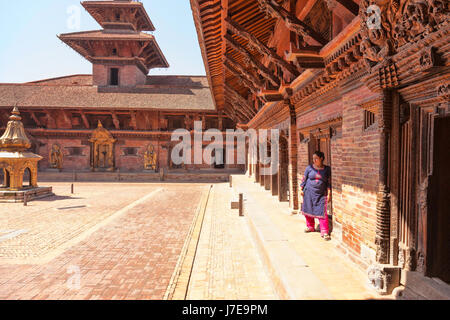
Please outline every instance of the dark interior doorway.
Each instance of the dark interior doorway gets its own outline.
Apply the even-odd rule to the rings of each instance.
[[[431,180],[431,187],[429,231],[429,243],[428,251],[431,255],[428,258],[429,265],[427,269],[429,270],[429,276],[436,277],[450,284],[450,198],[449,194],[450,186],[450,144],[448,140],[450,136],[450,117],[440,118],[435,120],[433,157],[433,174]]]
[[[7,176],[6,178],[7,173],[5,169],[0,169],[0,188],[4,188],[7,187]]]
[[[214,149],[212,153],[214,157],[214,168],[217,169],[224,169],[225,167],[225,153],[223,147],[222,149],[218,148],[219,149]]]
[[[110,85],[117,86],[119,83],[119,69],[117,68],[111,68],[110,71]]]
[[[27,188],[31,187],[31,172],[29,168],[26,168],[24,172],[23,181],[23,187]]]

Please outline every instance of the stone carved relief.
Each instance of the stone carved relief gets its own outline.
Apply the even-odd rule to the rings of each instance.
[[[57,144],[53,144],[49,157],[50,167],[54,169],[58,169],[61,170],[63,166],[63,153],[60,146]]]
[[[425,258],[423,253],[421,252],[418,253],[417,262],[416,271],[422,273],[426,272],[425,271]]]
[[[448,1],[442,0],[363,0],[360,4],[360,12],[362,40],[360,47],[367,64],[371,67],[382,61],[389,56],[395,54],[402,46],[439,29],[443,25],[448,25],[449,7]]]
[[[147,148],[144,154],[144,166],[145,170],[156,170],[157,166],[157,154],[154,149],[154,146],[150,144]]]
[[[371,266],[368,270],[368,277],[370,285],[374,288],[381,294],[386,294],[387,292],[388,283],[389,283],[391,279],[391,275],[383,270],[384,269],[377,267],[379,266]]]

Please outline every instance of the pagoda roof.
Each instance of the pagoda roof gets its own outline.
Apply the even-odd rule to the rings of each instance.
[[[131,26],[136,31],[155,31],[155,28],[142,3],[140,2],[128,0],[123,0],[119,1],[85,1],[81,3],[82,5],[95,20],[105,29],[114,25],[122,24],[124,26],[127,24]],[[121,8],[130,10],[134,16],[131,21],[127,21],[118,23],[117,21],[111,21],[110,17],[107,10],[110,9],[121,9]]]
[[[200,111],[216,111],[212,98],[208,82],[205,76],[149,76],[145,85],[130,88],[110,87],[97,87],[92,85],[92,75],[75,75],[45,80],[36,82],[20,84],[0,84],[0,108],[8,108],[17,103],[21,108],[52,109],[94,109],[153,110]]]
[[[107,57],[102,57],[112,60],[136,60],[144,73],[147,74],[151,68],[168,68],[169,65],[154,36],[143,32],[118,31],[104,30],[95,30],[89,31],[61,34],[58,38],[92,63],[98,58],[92,47],[87,44],[91,41],[98,42],[112,42],[110,41],[125,42],[130,41],[139,42],[140,46],[145,46],[145,50],[141,50],[138,56],[130,57],[127,58],[115,56]]]
[[[133,40],[140,41],[151,40],[155,40],[153,35],[142,32],[137,33],[135,32],[127,32],[116,30],[118,31],[106,30],[92,30],[90,31],[84,31],[72,33],[60,34],[58,37],[62,40],[108,40]]]

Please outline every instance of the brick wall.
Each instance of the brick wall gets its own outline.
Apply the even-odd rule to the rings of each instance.
[[[364,87],[344,95],[343,100],[344,105],[343,114],[342,137],[337,144],[341,150],[340,165],[335,168],[334,176],[341,185],[340,194],[336,194],[333,200],[333,204],[336,208],[337,219],[342,221],[342,234],[343,242],[359,255],[362,243],[374,250],[376,219],[376,195],[378,179],[379,161],[379,134],[376,125],[364,131],[364,110],[358,105],[375,95]]]
[[[119,68],[119,86],[132,87],[138,85],[142,85],[146,83],[147,77],[137,66],[133,65],[116,66],[112,65],[105,65],[93,64],[93,84],[99,86],[105,86],[109,85],[109,72],[110,68]]]

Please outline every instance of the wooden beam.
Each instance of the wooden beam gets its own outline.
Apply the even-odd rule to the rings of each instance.
[[[261,94],[259,95],[264,97],[266,101],[271,102],[279,101],[284,100],[284,98],[282,94],[277,91],[271,90],[266,90],[259,93]]]
[[[246,118],[250,120],[253,116],[248,110],[246,107],[244,107],[238,99],[232,95],[232,93],[226,90],[225,91],[225,97],[227,98],[228,102],[232,103],[233,107],[236,111],[237,112],[241,113]]]
[[[231,47],[235,50],[243,55],[252,66],[272,83],[275,87],[279,87],[280,85],[280,80],[268,69],[260,62],[253,57],[247,49],[246,49],[235,40],[228,34],[224,36],[224,38]]]
[[[36,115],[34,111],[30,111],[31,117],[35,122],[37,126],[38,127],[42,127],[42,125],[40,121]]]
[[[227,29],[224,20],[228,15],[228,6],[229,0],[220,0],[221,14],[220,18],[221,30],[221,56],[223,57],[225,54],[227,50],[227,44],[224,38],[227,33]],[[223,68],[221,68],[221,79],[222,83],[226,83],[226,70]],[[225,88],[220,88],[224,91],[222,92],[224,95]]]
[[[115,112],[111,112],[111,115],[113,119],[113,123],[116,129],[116,130],[120,130],[120,122],[118,118],[116,113]]]
[[[254,108],[249,104],[245,98],[240,95],[238,91],[237,91],[229,85],[225,84],[225,92],[229,92],[232,96],[246,111],[250,117],[253,117],[255,115]]]
[[[248,115],[243,112],[241,108],[237,108],[234,106],[233,106],[229,101],[225,103],[228,104],[233,111],[235,115],[239,120],[239,121],[243,123],[247,123],[251,119]],[[235,102],[236,104],[238,103],[236,102]]]
[[[317,32],[311,27],[302,21],[297,18],[296,16],[285,9],[274,0],[257,0],[261,10],[269,14],[271,17],[280,19],[284,21],[288,29],[289,29],[295,32],[306,40],[311,39],[321,44],[322,45],[326,45],[328,41],[325,39]]]
[[[256,93],[263,87],[264,83],[260,80],[255,77],[246,70],[230,57],[225,57],[224,66],[238,78],[242,79],[247,87],[253,92]]]
[[[70,116],[69,115],[67,110],[61,110],[66,126],[72,128],[72,121]]]
[[[79,112],[82,118],[84,124],[86,128],[86,129],[90,129],[90,125],[85,113],[81,110],[79,110]]]
[[[229,118],[236,122],[240,121],[237,116],[236,113],[236,112],[229,103],[225,103],[224,106],[224,111]]]
[[[296,67],[279,56],[274,49],[268,47],[262,42],[252,34],[243,27],[229,17],[228,16],[225,20],[229,29],[235,34],[243,38],[248,40],[250,45],[254,48],[262,55],[266,56],[275,63],[286,72],[286,71],[293,75],[295,79],[300,74]]]
[[[354,2],[355,1],[349,0],[335,0],[338,2],[349,11],[354,15],[357,16],[359,13],[359,5]],[[329,1],[331,0],[327,0]]]
[[[131,118],[131,122],[130,123],[134,130],[137,130],[137,126],[136,113],[135,111],[130,111]]]

